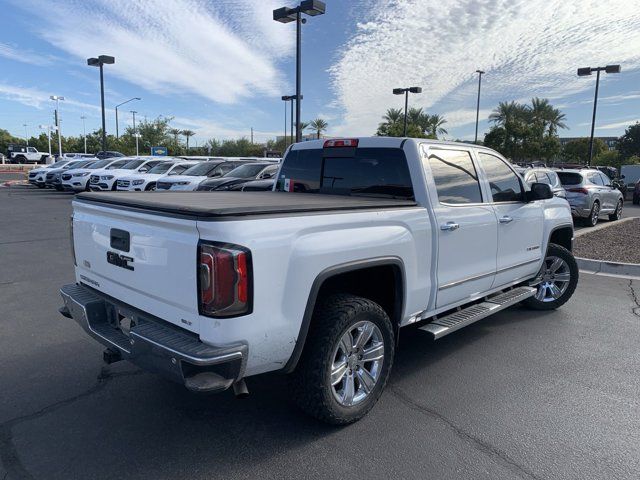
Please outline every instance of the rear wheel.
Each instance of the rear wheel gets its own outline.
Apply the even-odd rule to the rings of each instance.
[[[15,157],[16,162],[14,163],[20,164],[24,164],[28,163],[26,157],[22,155],[19,155]]]
[[[555,244],[550,244],[548,248],[546,256],[541,269],[535,278],[529,284],[537,289],[536,294],[522,302],[527,306],[533,309],[540,310],[550,310],[558,308],[569,300],[573,294],[577,285],[579,274],[578,266],[572,253],[563,247]]]
[[[351,423],[360,419],[375,405],[385,386],[392,366],[395,346],[393,327],[387,314],[378,304],[370,300],[352,295],[338,294],[325,299],[314,314],[302,356],[291,379],[293,397],[300,408],[309,414],[325,422],[338,425]]]
[[[621,199],[620,199],[613,214],[609,214],[609,220],[611,221],[615,221],[620,219],[622,215],[623,204],[623,200]]]
[[[598,201],[594,201],[592,208],[589,215],[584,221],[585,226],[593,227],[597,225],[599,219],[600,209],[600,205]]]

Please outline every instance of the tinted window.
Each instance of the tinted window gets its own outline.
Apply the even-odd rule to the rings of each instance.
[[[551,185],[555,187],[557,187],[558,186],[560,182],[558,176],[555,172],[551,171],[547,171],[549,172],[546,172],[549,177],[551,181]]]
[[[186,170],[186,169],[190,167],[187,165],[177,165],[171,170],[170,174],[173,175],[179,175]],[[157,168],[159,167],[154,167]]]
[[[439,150],[435,149],[430,151],[428,160],[436,187],[438,198],[441,203],[454,204],[481,203],[482,199],[478,177],[469,152],[452,150]]]
[[[98,160],[100,161],[95,161],[95,162],[91,164],[90,168],[93,169],[103,168],[107,165],[108,165],[110,161],[108,160]]]
[[[191,167],[184,171],[184,175],[193,176],[206,176],[215,168],[220,164],[213,162],[202,162]]]
[[[486,175],[489,182],[493,202],[510,202],[523,200],[523,191],[518,177],[508,165],[504,161],[497,157],[480,151],[479,155]]]
[[[605,186],[611,185],[611,181],[609,177],[605,174],[603,173],[598,174],[600,175],[602,181]]]
[[[108,170],[121,168],[123,166],[127,163],[128,163],[128,160],[119,160],[109,165],[106,169]],[[108,160],[111,161],[113,160]]]
[[[167,172],[173,165],[171,162],[162,162],[149,169],[147,173],[154,174],[162,174]]]
[[[354,156],[342,156],[332,157],[330,149],[323,158],[323,149],[307,149],[290,151],[284,161],[278,180],[276,189],[282,191],[368,196],[378,196],[413,199],[413,189],[404,152],[397,148],[356,148]]]
[[[266,164],[245,164],[234,169],[229,172],[228,175],[230,177],[247,179],[248,178],[254,178],[265,168]]]
[[[557,173],[562,185],[577,185],[582,183],[583,179],[581,174],[574,172],[565,172],[559,171]]]
[[[604,184],[599,174],[595,173],[591,173],[587,175],[588,180],[593,184],[603,186]]]
[[[143,160],[131,160],[123,165],[120,169],[132,170],[137,168],[145,161]]]

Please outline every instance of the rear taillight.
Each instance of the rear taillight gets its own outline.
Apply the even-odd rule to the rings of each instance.
[[[252,303],[251,255],[249,250],[243,247],[231,244],[205,243],[200,243],[198,255],[199,267],[198,285],[199,291],[199,314],[214,317],[225,317],[245,315],[251,313]]]
[[[572,188],[568,189],[569,192],[578,193],[579,193],[587,195],[589,194],[589,191],[585,188]]]

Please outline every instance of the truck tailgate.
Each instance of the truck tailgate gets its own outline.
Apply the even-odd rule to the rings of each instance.
[[[77,281],[139,309],[199,334],[196,264],[199,235],[195,220],[154,215],[96,204],[74,201],[73,231]]]

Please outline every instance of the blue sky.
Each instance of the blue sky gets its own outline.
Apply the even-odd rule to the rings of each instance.
[[[401,107],[404,100],[391,94],[392,87],[422,86],[423,94],[410,96],[411,104],[447,118],[448,138],[473,139],[477,81],[474,70],[485,69],[480,117],[485,119],[500,100],[525,101],[535,96],[548,98],[566,114],[569,128],[561,136],[583,136],[589,133],[595,77],[580,78],[575,75],[576,67],[622,63],[622,74],[602,77],[596,135],[620,135],[628,124],[640,120],[640,11],[635,0],[582,1],[538,0],[327,0],[327,14],[313,18],[303,27],[303,121],[323,116],[330,124],[329,135],[372,135],[387,107]],[[294,93],[295,25],[274,23],[270,11],[291,2],[279,0],[162,0],[136,1],[60,0],[0,0],[4,23],[0,33],[0,127],[23,137],[25,122],[30,136],[38,133],[38,124],[53,123],[53,104],[48,95],[64,95],[61,112],[63,134],[81,134],[83,114],[88,132],[100,126],[98,69],[86,66],[86,58],[106,53],[116,57],[116,64],[105,67],[108,132],[115,132],[114,105],[132,97],[142,97],[142,101],[130,103],[120,110],[121,129],[132,120],[129,110],[135,109],[140,117],[172,116],[174,127],[196,130],[196,139],[248,137],[253,126],[257,142],[283,133],[284,105],[279,96]],[[480,121],[481,136],[489,123]]]

